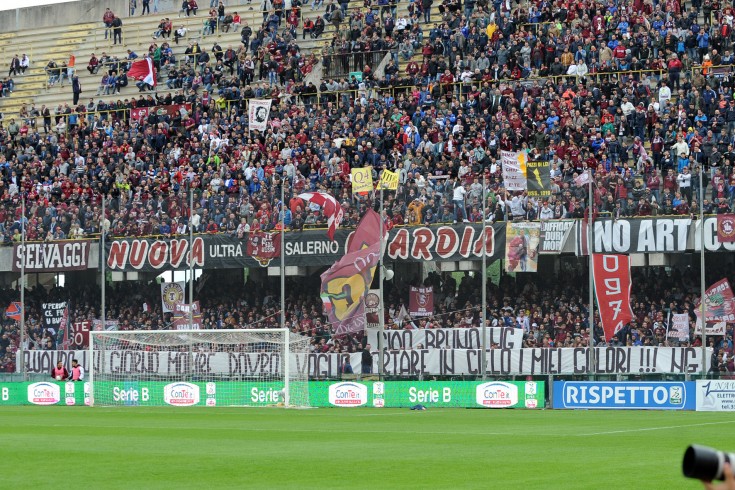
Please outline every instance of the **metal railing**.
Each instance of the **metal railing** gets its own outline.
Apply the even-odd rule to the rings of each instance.
[[[359,72],[361,78],[363,70],[366,65],[375,70],[388,51],[384,50],[378,50],[374,51],[341,53],[337,54],[328,54],[322,56],[323,78],[341,78],[350,76],[351,73]]]

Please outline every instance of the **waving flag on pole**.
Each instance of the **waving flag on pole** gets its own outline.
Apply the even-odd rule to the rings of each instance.
[[[6,310],[6,317],[17,321],[21,321],[22,307],[22,303],[14,301],[10,304]]]
[[[380,217],[373,211],[369,209],[358,226],[355,235],[372,237],[369,243],[365,243],[361,240],[353,238],[346,255],[321,275],[322,282],[320,294],[322,299],[324,311],[334,328],[334,336],[364,330],[366,325],[364,301],[374,277],[380,258],[381,243],[380,238]]]
[[[322,192],[307,192],[299,195],[298,197],[306,201],[315,203],[322,208],[323,212],[328,219],[328,230],[327,234],[330,240],[334,240],[334,235],[342,220],[344,215],[344,211],[336,199],[329,194]]]
[[[128,72],[128,77],[144,82],[151,86],[155,87],[157,85],[156,80],[156,73],[154,64],[152,58],[145,58],[141,60],[133,62],[129,71]]]

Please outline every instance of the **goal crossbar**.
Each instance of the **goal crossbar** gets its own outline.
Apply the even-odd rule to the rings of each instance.
[[[90,331],[89,355],[91,364],[89,368],[90,405],[155,404],[149,399],[155,395],[155,401],[181,405],[201,405],[200,391],[206,390],[206,406],[243,406],[255,405],[308,406],[308,368],[307,355],[309,338],[291,332],[285,328],[265,329],[146,330],[106,331]],[[139,390],[147,397],[144,401]]]

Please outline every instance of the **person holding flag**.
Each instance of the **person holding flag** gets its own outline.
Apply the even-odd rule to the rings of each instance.
[[[147,89],[153,91],[157,84],[157,77],[155,67],[152,59],[146,54],[143,59],[137,61],[133,61],[128,72],[128,77],[137,80],[136,85],[141,93]]]

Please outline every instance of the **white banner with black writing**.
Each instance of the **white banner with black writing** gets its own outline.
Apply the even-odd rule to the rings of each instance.
[[[471,328],[431,329],[397,330],[386,330],[383,334],[384,341],[383,348],[390,350],[419,349],[479,349],[483,347],[481,328],[475,327]],[[488,348],[495,346],[506,349],[522,348],[523,332],[521,328],[499,327],[490,327],[485,329],[485,341],[484,345]],[[379,330],[367,328],[368,342],[372,348],[377,349]]]
[[[628,374],[697,373],[702,371],[702,351],[698,348],[664,347],[610,347],[596,349],[593,363],[589,348],[576,348],[492,349],[487,351],[486,375],[494,376],[523,375],[586,374],[591,371],[601,374]],[[125,377],[220,376],[254,377],[279,375],[283,363],[279,353],[197,352],[119,350],[105,352],[103,359],[97,351],[93,366],[95,373]],[[385,374],[400,376],[442,375],[481,375],[481,349],[410,349],[406,350],[388,350],[384,352]],[[291,372],[307,372],[310,378],[323,378],[338,377],[343,371],[344,362],[348,357],[354,373],[364,372],[378,373],[379,356],[377,351],[372,351],[373,362],[369,369],[363,370],[361,365],[362,353],[342,354],[291,354]],[[89,365],[88,351],[25,351],[24,358],[27,372],[31,374],[48,373],[57,361],[68,362],[76,356],[86,369]],[[709,356],[706,363],[709,368]]]

